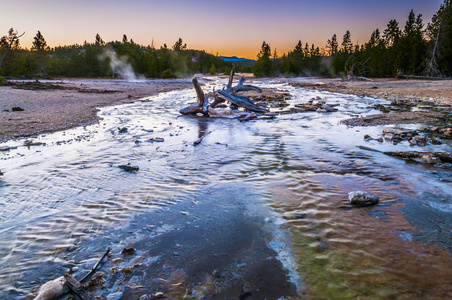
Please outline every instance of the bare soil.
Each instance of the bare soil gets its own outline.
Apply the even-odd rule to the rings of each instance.
[[[295,86],[333,92],[386,99],[390,101],[396,100],[429,101],[433,101],[438,104],[448,105],[452,105],[452,80],[409,80],[387,79],[369,79],[369,81],[345,81],[337,78],[327,79],[308,79],[299,78],[286,80]]]
[[[349,126],[373,126],[378,125],[401,124],[410,124],[421,123],[425,124],[432,123],[437,123],[446,121],[447,119],[445,115],[439,112],[422,112],[417,111],[413,112],[386,113],[373,115],[364,117],[352,118],[344,120],[341,122]]]
[[[30,136],[72,128],[84,124],[91,124],[98,121],[97,110],[100,107],[130,102],[142,97],[155,95],[159,93],[173,90],[191,88],[191,82],[185,79],[171,80],[151,80],[132,82],[128,82],[124,80],[92,79],[67,79],[54,81],[31,81],[27,82],[11,81],[8,85],[0,86],[0,143],[14,138]]]

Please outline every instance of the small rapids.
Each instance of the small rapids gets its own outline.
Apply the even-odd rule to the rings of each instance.
[[[119,229],[137,216],[158,211],[164,232],[170,232],[173,224],[165,224],[165,215],[190,203],[198,203],[209,197],[212,207],[198,209],[196,217],[202,219],[215,209],[229,210],[249,221],[266,232],[264,242],[275,252],[287,272],[287,280],[296,286],[297,293],[315,299],[368,297],[373,298],[423,298],[452,298],[450,278],[452,267],[452,184],[441,179],[452,175],[450,171],[420,164],[413,164],[376,152],[359,149],[359,144],[385,151],[452,151],[452,144],[422,147],[410,146],[407,141],[396,145],[388,142],[364,141],[363,135],[379,136],[384,126],[349,128],[339,122],[352,116],[380,113],[367,107],[382,100],[306,90],[272,81],[258,81],[256,85],[288,92],[292,95],[291,106],[318,97],[330,103],[340,104],[337,112],[329,113],[312,112],[281,115],[274,119],[242,122],[232,119],[181,116],[177,110],[196,100],[194,90],[164,93],[130,104],[100,109],[100,124],[37,137],[32,141],[42,143],[35,146],[24,146],[22,141],[11,141],[6,144],[14,149],[0,153],[1,169],[5,174],[0,180],[0,294],[7,299],[30,298],[43,283],[62,275],[72,266],[85,263],[95,253],[85,253],[81,261],[66,260],[73,248],[90,249],[91,243],[102,250],[114,242],[107,239],[95,240],[110,231]],[[348,204],[347,193],[361,189],[379,196],[381,201],[376,207],[356,208]],[[127,243],[136,243],[145,238],[139,229],[144,224],[129,225],[131,230]],[[219,79],[205,82],[204,90],[221,89],[223,84]],[[117,166],[129,163],[140,168],[138,172],[126,172]],[[235,211],[232,204],[242,206],[243,211]],[[124,241],[117,241],[118,247],[128,246]],[[107,292],[117,292],[119,287],[113,286]],[[192,144],[202,137],[200,145]]]

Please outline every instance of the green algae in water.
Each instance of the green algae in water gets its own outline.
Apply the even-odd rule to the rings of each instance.
[[[336,251],[333,249],[324,250],[318,247],[318,239],[312,237],[306,236],[303,232],[292,230],[292,250],[296,258],[296,262],[299,267],[299,271],[303,277],[307,295],[313,299],[343,299],[363,297],[368,297],[384,299],[390,297],[398,297],[408,291],[399,289],[394,282],[398,280],[391,274],[380,272],[373,262],[361,257],[356,257],[356,255],[350,255],[343,251]]]

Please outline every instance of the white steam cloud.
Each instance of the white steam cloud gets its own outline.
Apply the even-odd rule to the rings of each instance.
[[[113,73],[113,78],[117,75],[129,81],[136,81],[142,79],[141,77],[137,76],[133,70],[132,66],[127,62],[127,58],[123,56],[124,57],[119,57],[113,49],[106,49],[99,57],[100,61],[101,60],[109,59],[111,68]]]

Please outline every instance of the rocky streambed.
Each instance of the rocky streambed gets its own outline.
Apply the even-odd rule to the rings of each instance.
[[[392,133],[385,128],[396,125],[348,126],[341,121],[357,117],[370,118],[381,113],[377,106],[388,104],[385,100],[316,91],[284,84],[277,80],[263,80],[252,83],[276,93],[266,97],[268,107],[275,116],[240,122],[235,119],[180,116],[177,110],[196,100],[193,89],[163,93],[128,104],[104,108],[98,114],[103,120],[97,124],[24,140],[10,141],[1,145],[0,214],[0,293],[4,299],[33,299],[41,285],[68,272],[76,279],[81,279],[99,259],[109,246],[111,251],[86,289],[104,299],[203,298],[248,299],[346,298],[367,297],[377,299],[419,297],[446,298],[451,297],[450,271],[452,264],[452,204],[451,169],[434,163],[401,159],[384,153],[388,152],[451,153],[451,141],[442,135],[450,125],[448,112],[438,112],[445,118],[433,123],[400,125]],[[349,192],[362,191],[380,200],[372,206],[356,206],[349,203]],[[221,89],[222,81],[215,79],[202,82],[204,90]],[[425,137],[425,144],[412,141],[416,135]],[[432,142],[434,137],[442,144]]]

